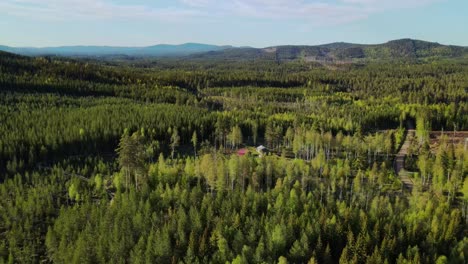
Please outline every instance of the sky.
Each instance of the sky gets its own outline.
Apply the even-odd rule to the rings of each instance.
[[[36,47],[80,45],[135,46],[146,46],[158,44],[180,44],[190,42],[224,45],[264,47],[287,44],[296,45],[312,45],[343,41],[355,43],[383,43],[389,40],[404,38],[411,38],[437,42],[444,44],[468,46],[468,0],[230,0],[94,0],[0,0],[0,45],[27,47]]]

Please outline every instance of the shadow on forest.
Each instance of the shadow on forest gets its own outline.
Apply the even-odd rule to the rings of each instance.
[[[75,87],[71,88],[69,86],[63,85],[53,84],[49,85],[41,84],[25,83],[21,84],[15,83],[16,84],[6,83],[0,83],[0,91],[3,92],[26,93],[31,94],[55,94],[69,96],[117,96],[113,91],[98,91],[89,89],[83,89],[79,87]]]

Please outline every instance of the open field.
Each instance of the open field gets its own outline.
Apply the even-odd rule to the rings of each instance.
[[[457,145],[461,143],[462,144],[468,140],[468,131],[455,131],[457,132],[449,131],[433,131],[431,132],[430,133],[430,144],[431,152],[436,152],[442,140],[443,140],[448,144],[452,144]],[[468,143],[466,143],[467,145],[468,147]]]

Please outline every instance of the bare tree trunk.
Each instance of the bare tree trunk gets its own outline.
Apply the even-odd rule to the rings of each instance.
[[[367,211],[368,203],[368,190],[366,193],[365,209],[365,211]]]
[[[126,189],[128,189],[128,182],[129,174],[129,170],[127,167],[125,175],[126,186]]]
[[[138,190],[138,173],[134,173],[135,185],[135,189]]]

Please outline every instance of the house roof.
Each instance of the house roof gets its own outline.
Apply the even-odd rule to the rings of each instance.
[[[238,155],[242,156],[248,153],[248,149],[242,148],[244,149],[239,149],[237,152]]]
[[[257,150],[262,150],[266,149],[266,147],[262,145],[261,145],[257,147]]]

